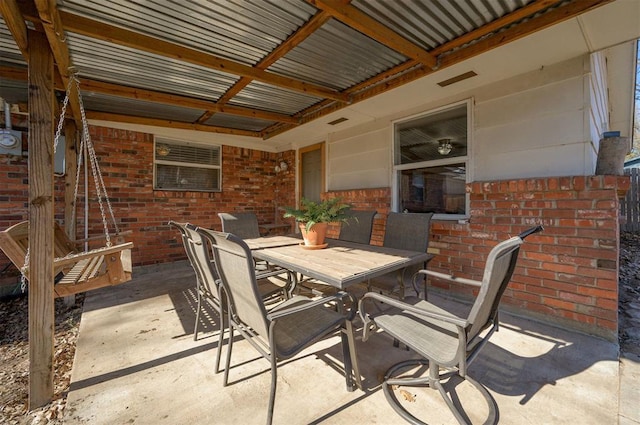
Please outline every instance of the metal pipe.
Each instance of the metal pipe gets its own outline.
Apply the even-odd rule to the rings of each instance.
[[[8,130],[12,130],[11,122],[10,109],[10,105],[8,102],[4,101],[5,128]]]

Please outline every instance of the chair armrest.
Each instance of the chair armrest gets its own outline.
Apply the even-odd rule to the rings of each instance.
[[[482,282],[475,280],[459,277],[438,272],[429,270],[420,270],[415,273],[417,274],[423,274],[445,280],[457,283],[474,286],[478,287],[482,285]],[[414,277],[415,280],[415,274]]]
[[[359,300],[359,313],[364,323],[365,322],[369,321],[367,313],[365,312],[364,303],[367,298],[371,298],[374,301],[381,302],[406,311],[422,316],[438,320],[465,328],[470,323],[466,320],[453,315],[445,315],[428,311],[388,296],[373,292],[368,292]]]
[[[333,301],[339,301],[344,303],[343,298],[347,297],[350,298],[354,305],[356,305],[356,301],[353,295],[342,291],[335,294],[305,303],[301,305],[297,305],[279,310],[277,309],[268,313],[267,318],[272,321],[284,316],[307,310],[327,303]],[[355,315],[355,311],[351,311],[347,318],[350,321]]]
[[[131,242],[122,244],[116,245],[109,247],[105,247],[70,255],[60,258],[56,258],[54,261],[55,266],[64,266],[68,264],[74,264],[84,259],[88,259],[93,258],[98,256],[102,256],[114,253],[133,248],[133,243]]]
[[[257,272],[256,270],[256,279],[261,279],[269,277],[276,276],[286,273],[291,276],[291,272],[288,270],[283,268],[279,268],[277,269],[273,269]]]

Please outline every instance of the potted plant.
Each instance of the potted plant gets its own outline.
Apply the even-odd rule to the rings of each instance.
[[[304,240],[305,246],[322,248],[327,246],[324,242],[328,223],[333,222],[343,222],[347,220],[351,217],[348,213],[352,205],[343,203],[341,199],[336,197],[317,202],[303,198],[301,201],[301,208],[285,207],[284,218],[294,218],[299,225]]]

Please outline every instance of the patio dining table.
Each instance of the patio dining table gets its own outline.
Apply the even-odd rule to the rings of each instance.
[[[297,245],[301,243],[303,240],[295,235],[279,235],[275,236],[266,236],[255,238],[249,238],[243,240],[245,241],[254,254],[256,250],[280,247],[282,246]]]
[[[327,247],[320,249],[310,249],[304,246],[301,238],[293,236],[276,236],[251,239],[244,239],[251,250],[254,258],[293,272],[294,281],[291,290],[295,289],[297,282],[296,274],[321,281],[342,290],[352,285],[389,273],[400,271],[408,266],[425,263],[434,256],[423,252],[403,250],[379,246],[356,243],[333,239],[327,239]],[[357,360],[350,362],[346,359],[345,370],[352,370],[356,378],[357,388],[363,388]],[[346,324],[348,332],[353,332],[352,323],[348,320]],[[343,347],[345,359],[350,357],[345,343]],[[348,389],[353,391],[353,386],[349,383]],[[350,348],[355,353],[355,345]],[[398,278],[401,279],[402,273],[398,273]]]
[[[269,238],[245,239],[255,258],[313,279],[319,280],[342,290],[351,285],[367,281],[373,278],[403,269],[408,266],[425,263],[434,256],[424,252],[410,251],[379,246],[356,243],[333,239],[327,239],[328,246],[323,249],[307,249],[300,238],[289,236],[277,236]]]

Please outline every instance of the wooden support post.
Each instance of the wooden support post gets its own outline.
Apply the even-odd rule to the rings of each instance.
[[[64,127],[65,141],[65,191],[64,220],[65,232],[71,241],[77,239],[77,220],[73,213],[76,207],[75,193],[77,161],[77,128],[74,121],[67,120]]]
[[[76,216],[73,214],[76,207],[75,190],[77,159],[76,149],[77,133],[77,128],[74,121],[66,120],[64,125],[65,147],[65,166],[64,215],[64,224],[65,232],[70,240],[77,240],[76,232],[77,224]],[[64,296],[64,301],[65,305],[70,306],[75,303],[75,295]]]
[[[31,29],[28,33],[29,43],[29,154],[28,158],[29,180],[29,296],[29,345],[30,365],[29,388],[29,409],[39,408],[53,399],[54,313],[53,269],[54,237],[53,215],[54,207],[53,174],[54,99],[53,86],[53,58],[46,36]]]

